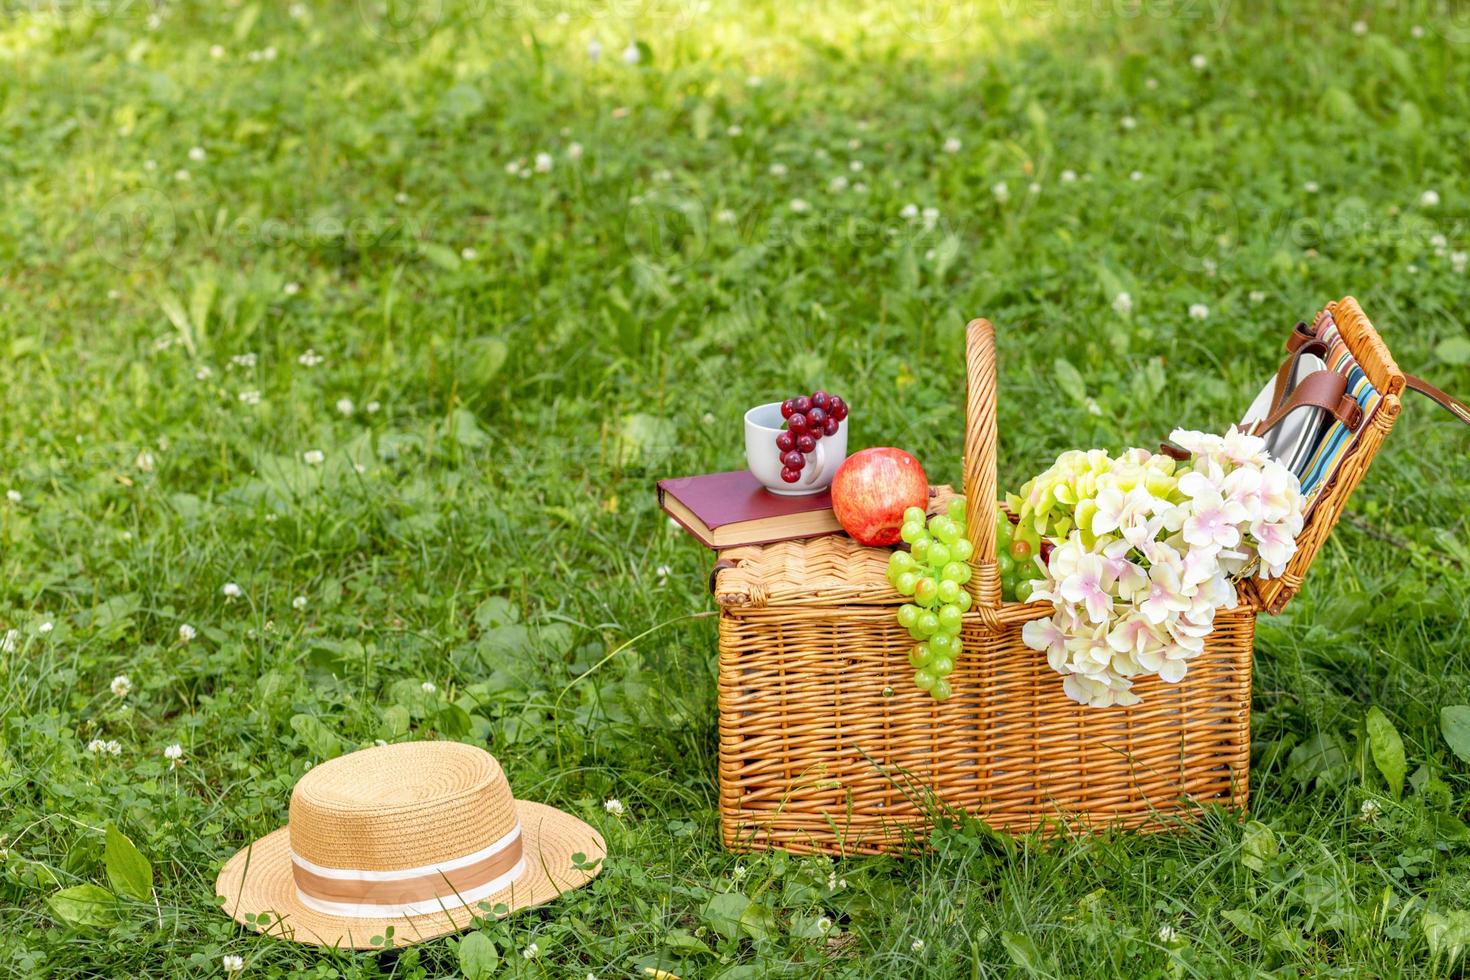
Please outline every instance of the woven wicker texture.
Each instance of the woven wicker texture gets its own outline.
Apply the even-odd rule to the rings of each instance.
[[[323,867],[364,870],[393,870],[423,866],[474,852],[509,833],[515,826],[514,797],[498,762],[482,749],[458,743],[411,742],[350,753],[317,766],[300,778],[293,792],[290,807],[291,845],[297,854]]]
[[[1001,603],[992,522],[982,502],[996,500],[995,359],[992,327],[979,319],[967,329],[968,376],[964,467],[976,574],[970,580],[976,601],[963,627],[965,651],[951,677],[953,696],[941,704],[915,688],[907,655],[911,641],[894,620],[894,606],[904,601],[885,580],[888,549],[866,549],[841,536],[726,551],[720,556],[735,563],[718,574],[715,593],[721,607],[719,689],[720,729],[720,800],[724,841],[730,848],[861,853],[892,852],[922,833],[937,810],[957,809],[979,816],[1001,831],[1022,831],[1046,824],[1157,829],[1194,815],[1201,803],[1247,804],[1251,661],[1256,612],[1271,600],[1278,609],[1289,599],[1397,413],[1396,367],[1354,301],[1331,305],[1350,347],[1386,397],[1305,530],[1285,580],[1243,584],[1239,609],[1220,612],[1204,653],[1176,686],[1152,677],[1136,682],[1140,705],[1092,710],[1069,701],[1045,658],[1020,642],[1020,623],[1050,614],[1049,604]]]

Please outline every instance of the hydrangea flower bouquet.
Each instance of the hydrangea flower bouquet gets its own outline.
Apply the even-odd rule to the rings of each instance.
[[[1223,436],[1175,429],[1170,440],[1191,454],[1187,462],[1133,448],[1116,458],[1101,450],[1067,452],[1007,502],[1019,519],[1016,537],[1051,542],[1049,557],[1035,559],[1044,577],[1032,582],[1031,600],[1052,602],[1054,615],[1024,624],[1023,640],[1029,648],[1046,652],[1050,666],[1063,676],[1064,691],[1076,702],[1097,707],[1134,704],[1133,678],[1154,674],[1173,684],[1185,677],[1189,661],[1202,653],[1217,610],[1237,606],[1236,582],[1247,576],[1280,577],[1296,549],[1296,538],[1303,526],[1303,496],[1296,476],[1266,453],[1264,440],[1233,428]]]

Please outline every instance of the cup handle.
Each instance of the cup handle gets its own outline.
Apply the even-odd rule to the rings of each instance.
[[[817,481],[825,471],[826,461],[825,447],[823,441],[817,441],[813,456],[804,468],[804,476],[801,483],[811,484]]]

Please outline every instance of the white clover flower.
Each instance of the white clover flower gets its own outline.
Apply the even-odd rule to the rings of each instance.
[[[259,405],[262,399],[261,393],[255,389],[242,389],[238,394],[238,401],[243,404],[251,406]]]
[[[1129,292],[1125,291],[1121,291],[1114,298],[1112,302],[1112,308],[1117,314],[1125,316],[1131,314],[1133,307],[1133,301]]]
[[[1077,175],[1075,171],[1070,169],[1064,169],[1059,176],[1062,183],[1067,184],[1074,183],[1077,179]]]
[[[171,769],[180,765],[184,754],[181,744],[175,743],[166,747],[163,751],[164,758],[169,761]]]
[[[939,208],[930,206],[922,209],[922,219],[923,227],[927,230],[932,230],[937,223],[940,216]]]
[[[791,211],[799,214],[811,212],[811,204],[802,198],[793,198],[788,205]]]
[[[551,172],[554,166],[554,159],[550,153],[542,152],[537,152],[534,158],[534,170],[538,173],[547,173]]]
[[[847,190],[849,186],[849,179],[844,175],[839,175],[832,178],[829,182],[828,189],[833,192],[841,192]]]
[[[1425,35],[1425,28],[1421,25],[1413,25],[1410,30],[1411,36],[1416,39],[1422,39]]]
[[[1208,306],[1202,303],[1194,303],[1189,306],[1188,314],[1191,318],[1201,320],[1207,319],[1210,315],[1210,311]]]
[[[127,674],[121,674],[114,677],[110,684],[110,691],[117,698],[121,699],[127,697],[132,688],[132,683]]]
[[[604,802],[604,808],[606,812],[616,817],[622,817],[625,812],[624,804],[616,798],[610,798]]]
[[[258,362],[258,356],[253,352],[246,352],[231,356],[230,365],[245,368],[252,368],[256,366]]]
[[[1137,125],[1136,119],[1130,115],[1125,115],[1119,119],[1120,127],[1126,131],[1131,131],[1135,129]]]
[[[919,209],[917,205],[910,203],[903,206],[900,210],[899,215],[905,219],[911,221],[918,217],[919,213]]]
[[[477,257],[478,254],[475,248],[467,246],[462,249],[460,254],[462,259],[465,261],[474,261]]]
[[[244,970],[244,961],[241,956],[230,954],[225,954],[221,960],[221,965],[225,972],[232,975],[240,973]]]
[[[1164,943],[1173,943],[1178,935],[1177,930],[1172,926],[1168,924],[1164,924],[1159,929],[1157,933],[1159,940]]]
[[[531,960],[537,958],[540,953],[539,945],[533,941],[524,948],[521,952],[522,957],[527,960]]]
[[[999,181],[992,185],[991,191],[996,201],[1003,204],[1009,200],[1009,191],[1006,181]]]
[[[305,609],[308,603],[307,598],[303,595],[299,595],[294,597],[291,604],[293,608],[299,611]]]
[[[187,169],[181,168],[176,170],[173,176],[176,182],[189,182],[192,178],[190,173]]]
[[[1196,54],[1191,57],[1190,62],[1191,66],[1197,71],[1203,71],[1208,65],[1208,60],[1204,54]]]
[[[1470,254],[1462,250],[1457,250],[1450,254],[1452,270],[1457,273],[1463,273],[1466,269],[1467,265],[1467,261],[1470,261]]]
[[[425,693],[432,694],[437,692],[437,688],[435,684],[429,681],[426,681],[421,684],[421,690]]]
[[[943,144],[943,151],[948,154],[958,154],[962,148],[962,143],[957,137],[951,136],[946,139]]]
[[[368,414],[376,414],[381,408],[380,402],[373,400],[366,404],[365,409]]]
[[[851,172],[858,173],[863,171],[865,166],[864,162],[861,160],[854,159],[849,161],[848,167]]]
[[[661,564],[654,570],[657,577],[661,579],[666,579],[672,570],[668,564]]]
[[[1436,190],[1430,189],[1424,191],[1421,195],[1419,201],[1420,205],[1425,208],[1430,208],[1437,207],[1440,203],[1440,196]]]
[[[243,593],[242,589],[237,583],[231,582],[227,582],[222,586],[221,591],[225,598],[231,600],[240,598]]]
[[[188,151],[188,156],[191,161],[198,162],[203,162],[207,155],[205,150],[201,147],[195,146]]]
[[[150,159],[146,159],[143,164],[144,170],[150,172],[157,170],[157,164],[156,160]]]
[[[1137,182],[1142,181],[1145,175],[1140,171],[1134,170],[1130,172],[1129,177],[1130,181]]]
[[[816,929],[820,932],[825,934],[831,930],[833,924],[831,920],[825,916],[820,918],[815,922]]]
[[[54,622],[47,620],[40,623],[37,628],[37,632],[43,635],[48,634],[54,630]]]
[[[925,943],[923,939],[917,938],[912,941],[910,948],[913,953],[919,953],[923,951],[925,947]]]
[[[6,490],[6,498],[9,503],[13,505],[19,505],[23,499],[22,495],[16,490],[12,488]]]
[[[300,365],[307,367],[314,367],[323,363],[326,358],[309,348],[305,352],[298,356],[297,360]]]
[[[325,461],[325,456],[324,452],[318,449],[314,449],[305,451],[302,456],[304,462],[309,465],[314,466],[320,465]]]
[[[716,222],[723,224],[733,224],[736,220],[736,215],[734,211],[729,209],[722,209],[716,212],[715,217]]]
[[[299,283],[294,281],[289,281],[283,285],[283,293],[288,296],[294,296],[300,293],[301,287]]]
[[[737,865],[732,872],[732,876],[736,882],[744,880],[748,873],[746,867],[742,865]]]
[[[622,59],[626,65],[637,65],[641,59],[641,54],[635,41],[630,41],[624,49],[622,53]]]
[[[107,743],[99,737],[88,742],[85,750],[94,755],[99,755],[103,753],[107,750]]]
[[[184,623],[179,626],[177,631],[180,641],[187,643],[193,641],[197,636],[197,630],[190,624]]]
[[[768,172],[771,176],[778,177],[784,177],[788,172],[788,168],[784,163],[778,162],[774,162],[768,167]]]
[[[351,398],[345,397],[341,397],[335,404],[336,411],[345,417],[351,417],[355,411],[355,405]]]
[[[1375,822],[1381,814],[1381,807],[1374,799],[1367,799],[1362,804],[1360,808],[1359,817],[1360,822],[1369,823]]]
[[[583,158],[584,152],[584,148],[580,142],[574,141],[568,144],[566,151],[568,159],[575,162]]]
[[[212,59],[217,60],[221,59],[226,55],[226,50],[222,45],[214,44],[209,49],[209,54]]]
[[[1266,297],[1266,293],[1261,290],[1252,290],[1249,294],[1248,298],[1253,305],[1257,305],[1265,301]]]
[[[1363,36],[1367,34],[1369,30],[1369,26],[1366,21],[1360,19],[1354,21],[1351,25],[1352,34],[1359,36]]]
[[[122,747],[118,741],[114,740],[108,740],[104,744],[102,749],[105,753],[115,757],[120,755]]]
[[[402,206],[408,204],[410,200],[410,197],[406,192],[400,191],[394,194],[394,202]]]
[[[595,37],[587,41],[586,50],[587,59],[595,63],[600,60],[603,52],[603,46]]]

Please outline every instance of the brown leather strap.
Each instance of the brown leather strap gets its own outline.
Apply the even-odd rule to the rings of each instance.
[[[1346,393],[1346,376],[1334,371],[1320,370],[1310,374],[1295,387],[1285,402],[1252,428],[1252,434],[1261,435],[1272,430],[1293,412],[1301,408],[1310,406],[1327,410],[1351,431],[1356,432],[1362,421],[1362,409],[1355,399]]]
[[[1448,411],[1464,423],[1470,426],[1470,409],[1463,403],[1421,378],[1406,374],[1404,378],[1407,387],[1424,395]]]
[[[1275,378],[1272,400],[1268,415],[1275,411],[1290,393],[1290,381],[1295,374],[1301,358],[1307,355],[1313,355],[1326,361],[1327,349],[1325,343],[1312,337],[1304,340],[1293,348],[1288,342],[1288,348],[1292,354],[1281,363]],[[1305,324],[1298,322],[1296,330],[1305,329]],[[1292,338],[1299,336],[1294,329]]]

